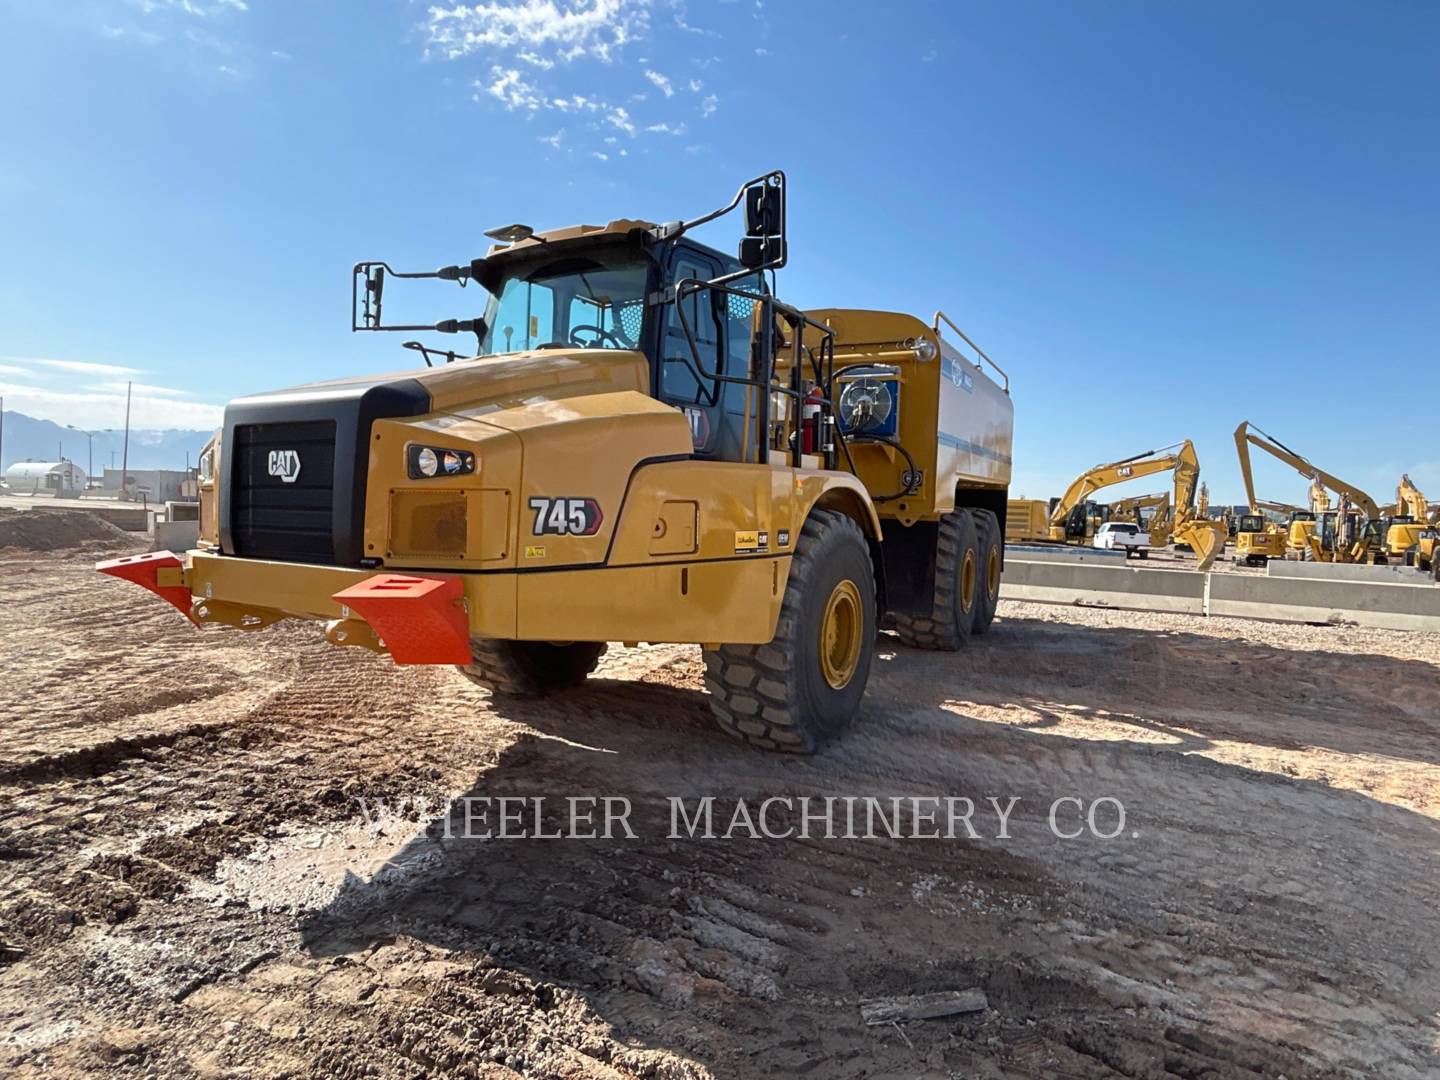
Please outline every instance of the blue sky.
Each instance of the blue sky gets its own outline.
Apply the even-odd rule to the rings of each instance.
[[[541,227],[630,216],[677,219],[727,201],[739,180],[777,166],[791,179],[791,266],[780,275],[781,295],[802,304],[946,311],[1011,372],[1017,409],[1016,494],[1054,495],[1083,467],[1193,437],[1217,502],[1241,497],[1230,432],[1247,417],[1386,502],[1402,469],[1440,498],[1436,405],[1440,380],[1440,6],[1420,3],[919,3],[492,0],[475,4],[286,0],[0,0],[0,388],[8,408],[93,427],[119,424],[124,380],[137,381],[137,425],[208,427],[234,395],[347,373],[410,366],[392,336],[348,333],[348,266],[364,257],[425,269],[483,253],[482,229],[517,219]],[[454,287],[432,286],[410,312],[422,320],[471,314]],[[1306,484],[1283,466],[1260,467],[1261,497],[1300,502]],[[731,245],[729,225],[709,238]]]

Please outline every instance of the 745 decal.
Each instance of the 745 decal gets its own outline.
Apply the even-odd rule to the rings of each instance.
[[[536,535],[589,536],[597,533],[603,518],[598,502],[592,498],[567,498],[533,497],[528,500],[528,505],[535,515],[532,532]]]

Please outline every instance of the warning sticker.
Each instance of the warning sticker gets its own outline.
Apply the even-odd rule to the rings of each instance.
[[[525,549],[525,558],[544,558],[546,554],[546,548],[542,545],[527,545]]]

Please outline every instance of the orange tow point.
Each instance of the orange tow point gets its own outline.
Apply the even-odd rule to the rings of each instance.
[[[383,640],[396,664],[469,664],[472,660],[467,616],[459,602],[465,593],[459,577],[427,577],[399,574],[380,574],[333,594],[333,600],[357,612]]]
[[[175,553],[168,550],[98,562],[95,568],[98,572],[133,582],[152,592],[177,608],[193,623],[198,624],[191,611],[193,599],[189,587],[182,583],[183,563]],[[168,580],[161,582],[162,570]]]

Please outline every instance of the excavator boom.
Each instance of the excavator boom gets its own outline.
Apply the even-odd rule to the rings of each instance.
[[[1235,429],[1234,436],[1247,498],[1252,512],[1258,512],[1250,463],[1249,447],[1253,445],[1294,468],[1304,477],[1334,491],[1360,506],[1368,518],[1379,518],[1380,510],[1375,500],[1360,488],[1318,468],[1311,462],[1246,420]]]
[[[1177,468],[1186,449],[1194,459],[1193,445],[1187,440],[1176,454],[1166,453],[1170,447],[1150,451],[1119,461],[1095,466],[1079,476],[1073,481],[1052,509],[1050,523],[1051,529],[1062,529],[1074,508],[1084,503],[1095,492],[1113,485]]]

